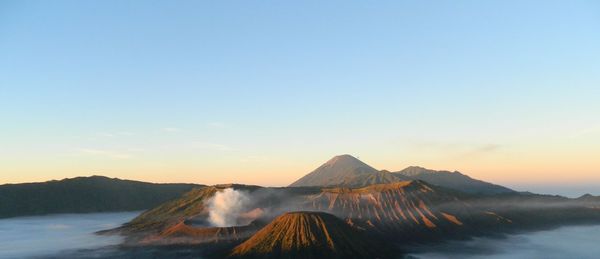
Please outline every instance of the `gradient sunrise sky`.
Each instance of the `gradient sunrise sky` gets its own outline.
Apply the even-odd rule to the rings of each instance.
[[[564,193],[569,189],[600,194],[600,2],[594,1],[167,1],[4,1],[0,2],[0,184],[39,181],[95,174],[154,182],[190,182],[210,184],[232,182],[266,185],[287,185],[337,154],[351,154],[379,169],[400,170],[412,164],[434,169],[458,170],[473,177],[523,190]]]

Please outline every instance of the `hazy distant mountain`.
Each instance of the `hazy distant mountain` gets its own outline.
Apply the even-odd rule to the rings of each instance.
[[[392,174],[414,180],[421,180],[432,184],[465,192],[471,193],[494,194],[515,192],[512,190],[502,186],[490,183],[475,179],[456,171],[455,172],[445,171],[437,171],[415,166],[412,166]]]
[[[305,176],[290,185],[290,187],[315,186],[337,186],[356,185],[355,181],[358,179],[364,179],[369,178],[373,175],[379,172],[375,169],[352,156],[348,155],[341,155],[332,158],[324,164]],[[394,177],[392,174],[390,177]],[[385,179],[386,177],[381,178]]]
[[[31,215],[39,215],[57,213],[77,213],[123,211],[142,210],[150,208],[177,197],[199,185],[189,184],[158,184],[104,177],[99,175],[90,177],[81,177],[37,183],[11,184],[0,185],[0,218]]]
[[[600,196],[594,196],[590,194],[585,194],[575,199],[581,203],[586,204],[589,206],[595,207],[600,209],[600,206],[597,204],[600,204]]]
[[[600,200],[600,196],[594,196],[588,193],[586,194],[585,194],[577,198],[577,200],[584,201],[596,201]]]
[[[380,171],[349,155],[341,155],[333,158],[315,170],[290,185],[290,187],[310,186],[333,187],[348,187],[355,188],[368,186],[374,184],[384,184],[402,181],[419,180],[426,181],[428,183],[469,193],[496,194],[501,193],[514,192],[511,189],[471,178],[458,172],[440,171],[431,170],[420,167],[409,167],[401,171],[392,173],[384,170]]]
[[[305,259],[332,258],[393,258],[385,254],[385,250],[381,246],[365,236],[365,233],[360,232],[333,215],[321,212],[289,212],[278,217],[246,241],[234,248],[230,256],[234,258],[300,258]]]

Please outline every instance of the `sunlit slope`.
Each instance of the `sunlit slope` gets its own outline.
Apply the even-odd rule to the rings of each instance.
[[[174,225],[169,226],[159,233],[145,235],[141,238],[135,240],[135,244],[140,245],[154,245],[187,244],[204,244],[227,243],[231,242],[242,241],[246,239],[256,232],[262,225],[253,223],[243,226],[219,227],[197,227],[191,226],[182,221]]]
[[[319,194],[308,197],[305,205],[305,209],[324,211],[335,215],[345,220],[350,224],[359,228],[380,233],[380,234],[394,236],[395,240],[418,241],[437,237],[460,236],[479,232],[480,227],[484,229],[490,226],[499,226],[511,223],[497,215],[487,213],[482,209],[471,206],[460,198],[455,192],[428,184],[422,181],[407,181],[388,184],[383,184],[354,189],[346,188],[335,188],[325,189]]]
[[[370,240],[362,233],[354,229],[343,221],[330,214],[319,212],[290,212],[279,216],[249,239],[232,250],[231,257],[252,258],[375,258],[387,258],[386,249],[382,249],[381,246]]]
[[[181,197],[162,204],[141,214],[123,226],[123,229],[130,232],[147,231],[160,231],[172,225],[175,225],[190,217],[208,213],[205,209],[207,200],[215,194],[219,189],[213,186],[196,188],[186,193]]]
[[[163,231],[172,226],[187,220],[205,220],[208,215],[207,204],[208,200],[214,196],[217,191],[229,188],[233,188],[241,190],[255,190],[262,187],[257,186],[233,184],[228,184],[224,185],[219,185],[196,188],[182,195],[181,197],[162,204],[143,213],[139,216],[124,225],[122,229],[128,232],[138,232],[142,231],[146,232],[150,231],[157,232]]]

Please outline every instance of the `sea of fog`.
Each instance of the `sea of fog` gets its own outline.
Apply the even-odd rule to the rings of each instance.
[[[57,215],[0,219],[0,258],[113,258],[117,257],[138,258],[198,258],[198,252],[192,249],[178,248],[174,251],[153,250],[146,248],[139,251],[135,250],[119,250],[114,247],[123,240],[117,236],[97,236],[94,232],[119,226],[137,216],[139,212],[117,213],[67,214]],[[427,246],[423,246],[412,252],[409,258],[536,258],[599,258],[600,252],[600,226],[574,226],[516,235],[509,235],[504,238],[477,238],[467,241],[453,241],[442,244]]]
[[[443,258],[459,258],[472,259],[476,258],[509,259],[521,258],[526,259],[536,258],[553,259],[575,258],[579,259],[596,258],[600,258],[600,226],[576,226],[564,227],[552,230],[526,233],[527,234],[509,235],[503,238],[478,238],[468,241],[453,241],[438,245],[426,246],[419,248],[420,251],[410,255],[414,258],[432,259]]]
[[[123,212],[119,213],[101,213],[79,214],[61,214],[45,216],[19,217],[0,220],[0,258],[36,258],[57,255],[66,251],[72,250],[91,249],[119,244],[123,240],[118,236],[103,236],[95,235],[94,232],[119,226],[137,216],[141,212]]]

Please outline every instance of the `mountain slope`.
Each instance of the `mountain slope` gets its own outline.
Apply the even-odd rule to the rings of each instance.
[[[379,249],[378,245],[356,230],[352,228],[341,220],[330,214],[319,212],[289,212],[278,217],[245,242],[234,248],[230,256],[236,258],[388,258],[383,249]]]
[[[12,184],[0,185],[0,218],[31,215],[39,215],[55,213],[80,213],[141,210],[150,208],[177,197],[199,185],[189,184],[158,184],[104,177],[99,175],[90,177],[82,177],[38,183]]]
[[[420,167],[412,166],[392,174],[413,180],[420,180],[428,182],[428,183],[469,193],[490,194],[510,193],[515,191],[508,188],[498,185],[474,179],[459,172],[441,171],[432,170]]]
[[[232,245],[252,235],[259,227],[272,220],[274,216],[291,211],[318,211],[332,214],[342,219],[353,228],[364,231],[371,237],[382,237],[389,238],[396,244],[408,245],[452,238],[465,238],[469,236],[502,233],[527,229],[537,229],[572,224],[596,224],[600,219],[600,203],[593,197],[587,196],[581,199],[570,199],[563,197],[520,193],[516,192],[494,195],[468,194],[434,185],[418,180],[372,185],[360,188],[329,188],[307,187],[266,188],[240,185],[214,186],[195,189],[185,194],[182,198],[170,201],[144,213],[118,230],[125,235],[127,244],[209,244]],[[261,211],[260,216],[254,217],[250,224],[230,227],[210,227],[206,224],[209,217],[207,201],[223,188],[231,188],[245,192],[249,201],[237,216],[242,217],[246,212]]]
[[[496,220],[486,215],[483,211],[472,208],[450,192],[417,180],[386,184],[374,185],[358,189],[338,188],[324,189],[322,193],[312,196],[307,199],[306,209],[328,212],[346,220],[356,226],[365,229],[371,229],[383,233],[413,233],[410,239],[415,239],[419,235],[428,235],[443,232],[449,233],[468,228],[472,218],[477,217],[487,220]],[[397,236],[398,240],[404,236]]]
[[[376,184],[384,184],[397,182],[410,180],[410,178],[405,177],[398,175],[393,174],[387,171],[379,171],[367,174],[363,174],[343,181],[335,186],[339,187],[358,188]]]
[[[207,204],[208,200],[214,196],[217,192],[228,188],[232,188],[238,190],[256,190],[262,188],[258,186],[233,184],[220,185],[201,187],[195,188],[177,198],[164,203],[141,214],[118,229],[129,233],[141,232],[160,232],[184,221],[194,221],[192,220],[206,221],[208,215]]]
[[[156,235],[146,235],[143,239],[136,240],[135,244],[150,245],[159,245],[182,244],[188,245],[191,244],[211,244],[233,242],[242,241],[246,239],[256,232],[261,225],[254,223],[244,226],[218,227],[197,227],[191,226],[182,221],[168,228]]]
[[[420,180],[436,185],[468,193],[481,194],[492,194],[509,193],[514,191],[508,188],[471,178],[458,172],[438,171],[413,166],[400,171],[391,173],[385,170],[380,171],[349,155],[341,155],[333,158],[310,173],[290,185],[290,187],[312,186],[329,187],[341,187],[356,188],[363,187],[375,184],[383,184],[403,181]]]
[[[219,189],[213,186],[209,186],[207,187],[198,187],[182,195],[180,198],[171,200],[144,212],[129,222],[123,225],[120,229],[130,233],[141,232],[159,232],[173,225],[175,225],[183,221],[188,218],[200,215],[207,217],[208,213],[206,209],[208,199],[212,197]]]
[[[349,155],[340,155],[331,159],[310,173],[290,185],[290,187],[317,186],[339,186],[352,181],[353,180],[358,177],[362,177],[377,173],[378,170]]]

